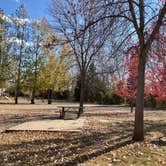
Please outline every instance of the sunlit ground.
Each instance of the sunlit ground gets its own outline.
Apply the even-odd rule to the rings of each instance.
[[[155,166],[166,165],[166,111],[162,110],[145,111],[145,122],[146,134],[145,141],[140,143],[134,143],[132,140],[134,113],[130,113],[129,108],[116,106],[108,107],[101,107],[98,106],[94,107],[87,107],[83,115],[85,122],[81,132],[53,132],[31,131],[20,131],[2,132],[0,135],[0,165],[34,165],[76,165],[97,165],[101,166],[114,165],[126,166],[137,165],[153,165]],[[3,131],[6,129],[24,122],[45,119],[58,118],[60,112],[56,111],[56,104],[50,105],[46,105],[42,103],[38,103],[37,105],[23,104],[18,105],[8,104],[0,104],[0,130]],[[68,122],[66,119],[66,126]]]

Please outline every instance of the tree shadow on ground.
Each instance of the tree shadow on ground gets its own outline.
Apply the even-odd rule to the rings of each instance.
[[[147,135],[148,133],[149,132],[159,132],[165,136],[166,136],[166,121],[158,121],[147,120],[145,121],[146,131]]]
[[[156,140],[152,140],[151,143],[152,143],[159,146],[166,146],[166,121],[152,121],[146,120],[145,123],[146,127],[147,125],[146,130],[146,134],[149,134],[151,132],[158,132],[156,135]],[[159,132],[159,136],[158,134]]]
[[[120,118],[123,117],[121,118],[126,117],[126,115],[128,115],[132,117],[135,115],[129,112],[128,114],[123,112],[111,112],[111,109],[110,112],[102,113],[92,113],[86,112],[81,116],[84,117],[105,117],[118,118],[116,117]]]
[[[133,141],[131,140],[126,140],[128,141],[121,142],[116,144],[112,146],[109,146],[103,149],[99,150],[93,152],[93,150],[91,153],[85,154],[75,157],[75,158],[68,161],[64,162],[60,164],[55,164],[58,166],[69,166],[69,165],[73,166],[79,164],[77,163],[82,163],[86,162],[86,161],[91,159],[95,157],[97,157],[103,154],[110,152],[114,150],[116,150],[120,148],[133,143]]]
[[[83,163],[91,159],[120,148],[133,143],[132,139],[133,126],[133,122],[127,121],[123,121],[119,122],[115,122],[113,125],[108,126],[109,130],[98,130],[94,131],[90,129],[87,129],[80,133],[76,133],[68,132],[62,134],[61,132],[52,132],[54,135],[49,138],[41,139],[37,136],[42,134],[42,132],[34,132],[36,139],[30,139],[27,141],[20,141],[14,144],[5,143],[0,145],[0,163],[3,165],[13,164],[18,166],[27,165],[45,165],[66,166],[73,166],[79,163]],[[165,122],[159,121],[145,121],[146,129],[146,134],[153,132],[160,131],[164,136],[166,133]],[[11,138],[14,134],[15,139],[19,138],[24,136],[25,132],[16,132],[10,133],[1,133],[6,137],[10,136]],[[165,141],[161,140],[160,142],[156,142],[156,140],[150,142],[161,146],[165,146]],[[31,134],[33,132],[29,132]]]
[[[17,104],[16,104],[13,102],[0,102],[0,105],[12,105],[10,106],[14,105],[18,106],[21,105],[33,105],[32,106],[35,105],[42,105],[37,103],[36,104],[32,104],[34,105],[31,104],[30,102],[21,102]]]
[[[2,116],[0,118],[0,130],[5,130],[25,122],[35,121],[42,120],[55,120],[59,118],[59,114],[48,114],[50,115],[46,114],[48,115],[42,114],[36,114],[32,115],[34,114],[16,115],[11,115],[13,114],[9,115],[8,114],[7,118]]]
[[[61,120],[63,119],[60,119],[60,116],[58,112],[57,113],[51,114],[32,114],[18,115],[20,114],[14,115],[8,115],[8,117],[6,118],[0,117],[0,128],[1,130],[3,125],[3,130],[5,130],[11,127],[13,127],[22,123],[33,121],[48,120]],[[77,117],[77,114],[70,114],[72,115],[69,114],[68,116],[67,114],[63,120],[73,120],[79,119]]]
[[[92,132],[86,133],[87,131],[81,133],[77,133],[55,134],[55,138],[47,139],[37,139],[33,141],[26,142],[22,142],[15,144],[8,144],[0,145],[0,163],[5,164],[12,163],[16,165],[19,165],[18,161],[21,161],[20,165],[27,165],[25,164],[34,165],[45,165],[50,163],[54,165],[68,165],[66,166],[73,165],[77,165],[78,163],[82,163],[88,160],[106,153],[116,149],[120,148],[134,142],[131,139],[131,128],[127,130],[124,130],[125,126],[130,125],[125,122],[123,123],[117,123],[116,127],[111,128],[109,132]],[[5,155],[3,154],[7,154],[7,161],[4,161]],[[15,134],[21,137],[21,132]],[[5,134],[9,135],[12,133],[3,133]]]
[[[166,146],[166,141],[164,141],[161,139],[160,139],[156,141],[151,141],[151,143],[152,143],[159,146]]]

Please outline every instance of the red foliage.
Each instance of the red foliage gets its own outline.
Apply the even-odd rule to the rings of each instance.
[[[166,0],[159,0],[159,2],[165,3],[166,1]]]
[[[166,26],[164,26],[160,29],[160,33],[156,36],[156,39],[152,46],[151,50],[148,56],[148,63],[146,71],[145,84],[145,93],[147,97],[149,93],[150,94],[153,95],[157,101],[159,101],[166,102],[166,30]],[[126,73],[124,73],[125,77],[125,79],[121,80],[116,79],[117,85],[117,90],[114,92],[118,95],[122,97],[126,97],[131,101],[135,100],[137,90],[137,86],[138,66],[139,58],[137,52],[135,48],[131,48],[133,49],[130,49],[129,53],[125,58],[125,64],[124,66],[126,70]],[[148,33],[151,33],[150,29]]]
[[[147,72],[146,81],[147,79],[147,84],[145,90],[147,94],[152,94],[158,102],[159,101],[166,101],[166,36],[163,34],[165,33],[161,33],[157,35],[158,39],[154,44],[152,50],[152,51],[149,56],[149,57],[151,60],[150,67]],[[164,30],[166,27],[165,26],[163,30],[164,32]]]
[[[127,71],[127,74],[125,79],[123,80],[119,80],[117,84],[117,87],[116,94],[122,97],[126,97],[131,100],[135,99],[136,95],[137,80],[138,74],[138,55],[135,49],[136,48],[132,48],[129,53],[126,57],[125,62],[125,67]]]

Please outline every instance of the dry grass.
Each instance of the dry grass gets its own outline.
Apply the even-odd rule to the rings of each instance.
[[[145,111],[145,117],[146,137],[144,142],[135,143],[131,140],[132,136],[134,115],[125,108],[115,107],[89,107],[83,115],[86,120],[83,129],[81,133],[73,132],[33,132],[29,131],[25,132],[5,132],[0,134],[0,165],[12,165],[16,166],[33,165],[42,165],[46,166],[59,165],[84,165],[88,166],[99,165],[97,166],[117,165],[124,166],[139,165],[166,165],[166,111],[159,110],[155,111]],[[14,125],[24,122],[34,120],[38,120],[44,118],[48,118],[55,117],[55,109],[56,105],[49,105],[39,104],[35,105],[23,104],[16,106],[17,105],[0,104],[0,129],[3,130]]]

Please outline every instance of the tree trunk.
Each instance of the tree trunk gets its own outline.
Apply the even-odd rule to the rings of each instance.
[[[48,104],[52,104],[52,89],[50,89],[47,91],[48,103]]]
[[[127,99],[128,98],[124,97],[124,105],[127,105]]]
[[[33,87],[31,99],[31,104],[35,104],[35,92],[36,88],[37,76],[37,63],[38,65],[37,61],[38,57],[38,52],[37,51],[39,50],[36,50],[35,59],[35,74],[34,78]]]
[[[143,54],[139,55],[139,59],[138,72],[138,82],[137,86],[136,103],[135,118],[134,133],[133,140],[137,141],[141,141],[144,140],[144,115],[143,111],[144,107],[144,88],[145,72],[145,67],[146,61],[145,56],[146,55]]]
[[[82,72],[81,77],[81,85],[80,92],[81,90],[80,95],[80,101],[79,105],[80,109],[79,107],[78,119],[83,112],[84,96],[85,88],[85,72]]]
[[[15,94],[15,104],[18,104],[18,87],[16,87]]]
[[[18,104],[18,98],[20,87],[21,72],[21,68],[22,58],[22,44],[20,48],[19,60],[18,63],[19,61],[18,65],[18,69],[17,73],[18,71],[17,75],[17,79],[15,93],[15,104]]]
[[[15,104],[18,104],[18,98],[20,87],[20,77],[21,73],[20,70],[20,66],[19,64],[18,72],[18,76],[16,85],[15,94]]]
[[[31,98],[31,104],[35,104],[35,90],[33,88]]]
[[[133,113],[133,102],[131,100],[130,109],[131,107],[130,112]]]
[[[131,111],[130,109],[131,113],[133,113],[133,109],[135,106],[135,99],[131,99],[130,103]]]

